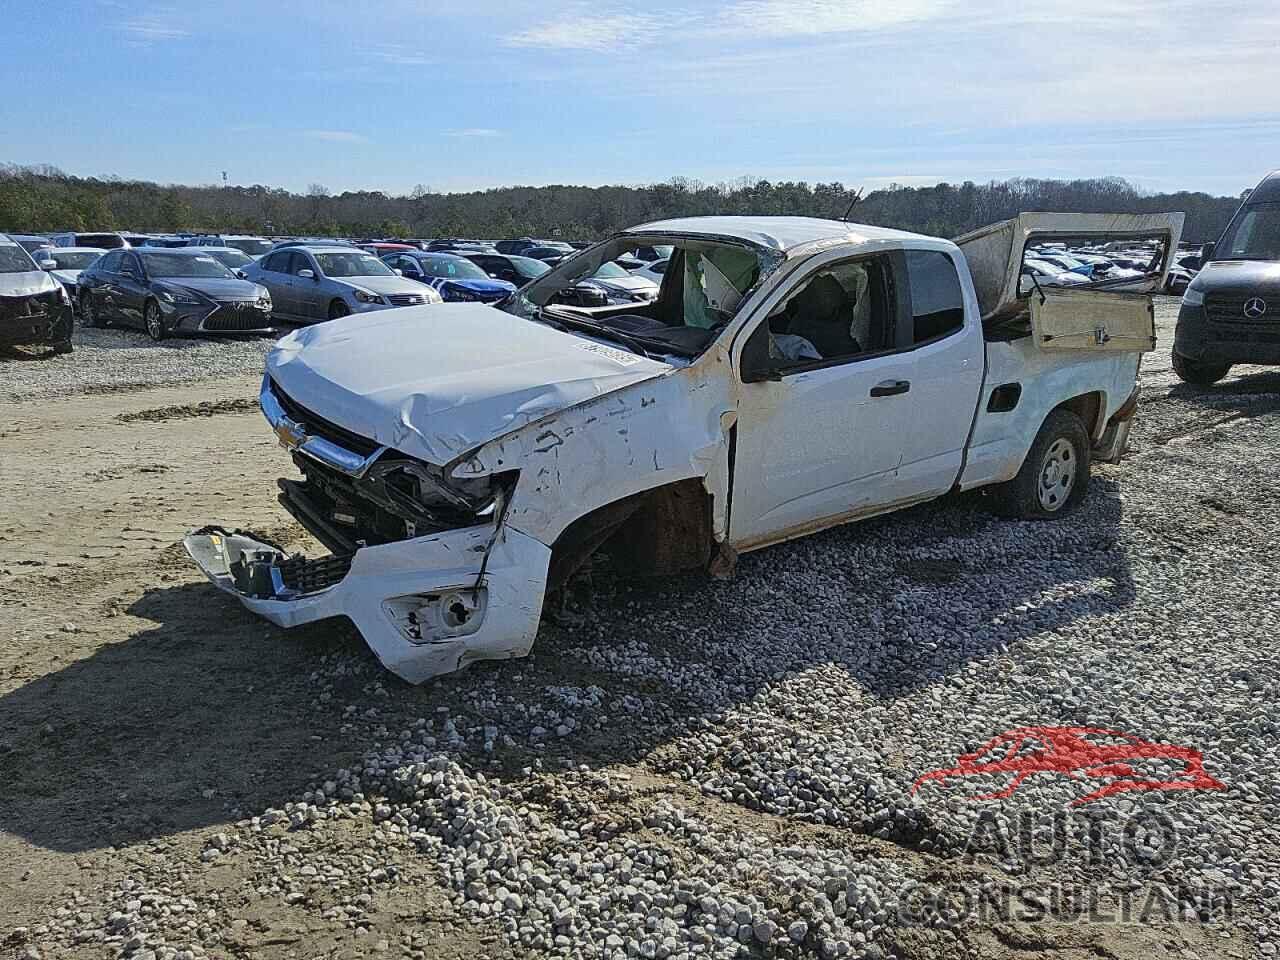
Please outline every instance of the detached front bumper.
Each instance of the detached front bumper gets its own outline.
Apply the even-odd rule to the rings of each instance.
[[[386,668],[412,684],[455,670],[475,660],[517,658],[529,653],[541,614],[551,550],[547,546],[515,530],[503,527],[495,540],[493,526],[484,525],[360,549],[348,558],[327,558],[316,565],[350,562],[349,570],[329,586],[317,586],[317,577],[308,575],[306,561],[289,557],[272,545],[244,533],[196,532],[183,541],[188,553],[215,586],[238,597],[246,608],[285,628],[342,615],[351,620]]]

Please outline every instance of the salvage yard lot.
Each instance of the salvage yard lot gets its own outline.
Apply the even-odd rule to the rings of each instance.
[[[200,579],[177,543],[190,528],[227,520],[315,550],[275,501],[275,480],[292,469],[253,407],[265,343],[145,345],[140,335],[88,330],[73,356],[0,365],[0,717],[0,942],[18,956],[478,956],[705,956],[1252,957],[1280,948],[1280,672],[1274,656],[1280,609],[1274,545],[1280,541],[1280,372],[1244,367],[1207,391],[1180,385],[1168,366],[1176,301],[1160,301],[1160,349],[1143,360],[1143,401],[1126,462],[1098,468],[1083,509],[1060,523],[1014,523],[992,517],[979,496],[957,497],[745,556],[730,582],[688,578],[632,584],[595,569],[547,617],[529,660],[483,664],[414,689],[382,670],[349,626],[324,623],[287,633],[255,618]],[[1199,751],[1222,789],[1126,791],[1077,807],[1070,802],[1129,774],[1037,774],[1001,800],[972,801],[1009,781],[912,783],[1008,729],[1031,727],[1101,727]],[[1033,887],[1049,898],[1089,891],[1100,906],[1093,918],[970,915],[958,895]],[[1102,842],[1071,842],[1027,865],[1017,829],[1051,833],[1057,816],[1073,829],[1092,817]],[[956,923],[936,922],[927,893],[946,888]]]

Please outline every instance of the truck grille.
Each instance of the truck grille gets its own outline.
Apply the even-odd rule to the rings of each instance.
[[[256,303],[250,302],[221,303],[214,311],[205,318],[202,325],[204,330],[225,332],[266,330],[272,326],[269,314],[257,307]]]
[[[405,306],[422,305],[427,302],[425,294],[395,294],[386,296],[387,301],[394,306]]]
[[[290,419],[304,426],[307,434],[320,437],[362,457],[368,457],[381,448],[378,443],[347,430],[315,414],[291,399],[274,381],[270,381],[270,389],[286,414]]]
[[[1244,309],[1247,302],[1255,298],[1254,295],[1239,295],[1211,294],[1205,298],[1205,315],[1210,321],[1220,323],[1241,323],[1254,324],[1280,321],[1280,297],[1272,297],[1268,312],[1261,317],[1253,318],[1246,316]]]
[[[354,554],[341,554],[315,559],[308,559],[304,557],[294,557],[280,563],[279,568],[284,586],[303,594],[317,592],[333,586],[340,582],[350,570]]]

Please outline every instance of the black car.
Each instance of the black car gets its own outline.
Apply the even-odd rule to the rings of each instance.
[[[548,242],[540,245],[527,248],[521,255],[530,258],[540,260],[544,262],[559,262],[577,252],[568,243],[552,243]]]
[[[464,252],[461,255],[481,268],[489,277],[507,282],[520,287],[549,271],[550,267],[541,261],[521,256],[500,254],[491,252],[484,253]]]
[[[494,248],[498,253],[510,255],[522,255],[524,251],[532,247],[539,245],[538,241],[527,237],[519,239],[507,239],[498,241],[494,244]]]
[[[1280,170],[1268,175],[1240,206],[1217,243],[1206,244],[1201,257],[1203,267],[1186,289],[1179,314],[1172,354],[1173,369],[1184,382],[1208,386],[1225,376],[1233,363],[1280,364]]]
[[[6,236],[0,234],[0,345],[51,345],[56,353],[69,353],[72,349],[73,316],[70,299],[61,283],[39,267],[23,247]]]
[[[115,323],[142,328],[156,341],[176,333],[268,333],[273,331],[271,297],[265,287],[239,278],[218,260],[199,248],[141,248],[110,251],[80,274],[78,282],[80,312],[86,326],[105,326]]]

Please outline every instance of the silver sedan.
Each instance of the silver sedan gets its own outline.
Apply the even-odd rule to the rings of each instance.
[[[271,292],[274,318],[298,323],[314,323],[353,314],[392,308],[442,302],[440,295],[433,289],[402,277],[374,256],[352,247],[336,245],[332,247],[287,247],[274,250],[255,263],[240,268],[245,278],[265,286]]]

